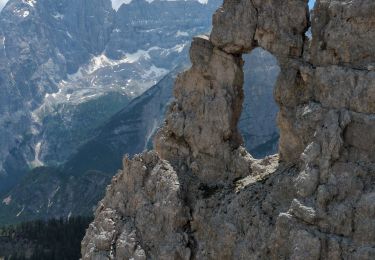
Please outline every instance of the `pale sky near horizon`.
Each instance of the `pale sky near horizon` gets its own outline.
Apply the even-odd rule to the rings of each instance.
[[[312,9],[315,3],[315,0],[309,0],[309,5],[310,9]]]

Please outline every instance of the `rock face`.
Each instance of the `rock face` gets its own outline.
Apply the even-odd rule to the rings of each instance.
[[[306,0],[277,1],[240,0],[225,2],[214,15],[211,37],[202,36],[194,38],[190,52],[192,67],[178,77],[175,86],[175,101],[170,107],[165,124],[155,138],[155,151],[136,156],[133,160],[124,159],[124,170],[114,178],[96,212],[94,221],[90,226],[82,243],[82,259],[375,259],[375,135],[375,103],[374,68],[375,56],[372,44],[375,40],[375,2],[368,0],[349,1],[317,0],[311,21]],[[256,160],[241,146],[242,139],[237,127],[243,100],[243,61],[240,55],[256,47],[262,47],[276,56],[282,69],[275,90],[275,97],[280,109],[278,120],[280,131],[279,156]],[[311,23],[312,40],[304,36]]]
[[[113,174],[112,170],[122,164],[120,158],[124,152],[132,154],[142,152],[147,143],[151,143],[149,134],[163,121],[166,104],[150,113],[130,109],[132,101],[168,74],[188,61],[188,46],[193,35],[208,32],[211,27],[211,14],[220,4],[221,0],[210,0],[206,5],[195,1],[154,1],[134,0],[116,10],[112,9],[110,0],[41,0],[35,1],[9,0],[0,15],[0,201],[25,187],[17,187],[32,169],[42,166],[56,168],[68,164],[72,156],[91,144],[92,138],[102,143],[107,141],[108,131],[103,135],[100,131],[114,115],[119,119],[118,111],[126,118],[121,120],[125,125],[117,125],[115,131],[121,128],[117,138],[111,138],[110,149],[114,146],[117,152],[116,163],[105,172]],[[245,66],[245,86],[245,92],[257,91],[259,97],[245,95],[245,108],[249,113],[241,118],[240,128],[244,135],[246,147],[257,156],[276,152],[278,133],[274,120],[260,122],[263,116],[274,117],[278,110],[271,95],[278,69],[276,61],[265,56],[266,51],[257,51],[247,63],[263,73],[247,73],[249,66]],[[171,97],[171,82],[167,89],[168,97],[163,94],[158,102],[162,103]],[[18,203],[16,213],[23,208],[23,204]],[[5,208],[0,206],[0,216]],[[101,170],[87,165],[92,170]],[[26,200],[33,196],[26,195]]]
[[[180,66],[166,76],[157,84],[135,99],[107,122],[99,128],[99,134],[83,145],[61,167],[42,167],[34,169],[29,173],[13,188],[0,199],[0,223],[5,224],[37,219],[43,219],[92,214],[92,210],[103,196],[104,189],[110,182],[111,177],[121,168],[121,161],[124,154],[134,155],[152,147],[152,139],[164,120],[164,116],[172,97],[173,84],[178,73],[189,67],[185,66]],[[277,109],[272,95],[273,85],[276,79],[278,68],[273,56],[260,49],[245,58],[245,93],[244,112],[241,117],[239,127],[244,137],[244,145],[258,156],[264,154],[273,154],[277,147],[278,135],[275,121]],[[84,113],[81,117],[88,117],[90,114]],[[263,119],[268,117],[268,121]]]
[[[155,1],[151,3],[143,0],[135,0],[115,11],[111,5],[111,0],[9,0],[0,13],[0,193],[2,194],[13,186],[32,168],[40,166],[57,166],[65,162],[79,147],[98,134],[96,130],[132,100],[157,83],[178,65],[187,60],[188,46],[192,35],[209,31],[211,24],[210,14],[220,5],[218,0],[210,0],[208,4],[202,4],[196,1]]]

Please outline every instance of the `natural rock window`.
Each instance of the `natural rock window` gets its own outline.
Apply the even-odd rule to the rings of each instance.
[[[375,41],[375,31],[370,29],[375,22],[375,1],[323,0],[317,1],[312,22],[312,40],[307,42],[305,34],[310,24],[307,0],[228,1],[214,14],[212,35],[194,37],[190,51],[192,67],[178,77],[174,88],[175,100],[167,115],[166,124],[156,137],[156,151],[142,154],[132,160],[124,159],[124,170],[114,179],[96,213],[95,221],[91,225],[82,244],[82,258],[87,259],[116,254],[115,259],[323,259],[375,259],[375,149],[374,63],[375,51],[371,44]],[[262,160],[254,160],[241,145],[242,141],[237,125],[242,113],[244,76],[242,55],[259,46],[276,55],[281,71],[274,89],[275,99],[280,109],[277,120],[280,128],[279,156],[269,157]]]
[[[274,99],[273,93],[280,70],[277,60],[272,54],[261,48],[256,48],[251,53],[243,55],[244,63],[244,91],[245,97],[241,116],[238,127],[244,140],[244,145],[254,158],[261,158],[278,152],[278,148],[279,132],[276,121],[278,107]]]
[[[308,5],[310,12],[310,20],[313,14],[313,9],[315,4],[315,0],[310,0]],[[311,27],[311,23],[308,29],[305,33],[305,36],[309,39],[313,38],[312,37]]]

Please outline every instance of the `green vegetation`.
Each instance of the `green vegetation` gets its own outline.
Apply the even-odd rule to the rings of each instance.
[[[79,165],[69,164],[72,170],[77,175],[73,175],[68,172],[56,167],[41,167],[33,169],[30,173],[26,175],[20,183],[9,193],[2,196],[1,200],[7,198],[11,198],[10,204],[0,203],[0,225],[16,225],[23,222],[31,221],[41,219],[47,219],[65,217],[71,212],[72,216],[92,216],[93,210],[96,206],[98,201],[103,198],[105,191],[105,187],[110,183],[115,171],[111,173],[107,173],[90,170],[77,171]],[[119,165],[121,161],[119,158]]]
[[[10,226],[0,229],[0,259],[5,256],[5,259],[14,260],[24,259],[47,260],[74,260],[80,258],[80,243],[83,238],[85,231],[92,219],[91,217],[72,217],[68,219],[54,219],[46,221],[39,220],[37,221],[27,222],[14,226]]]

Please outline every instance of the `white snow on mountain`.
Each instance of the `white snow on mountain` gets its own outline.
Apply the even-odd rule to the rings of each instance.
[[[124,53],[123,59],[114,60],[107,57],[104,53],[100,55],[92,57],[88,63],[80,67],[76,73],[68,75],[67,80],[62,80],[59,84],[59,90],[55,93],[46,94],[43,102],[40,107],[33,111],[33,121],[38,125],[46,114],[53,114],[58,105],[67,103],[72,104],[79,104],[98,97],[108,92],[117,91],[122,93],[130,97],[139,95],[155,84],[168,73],[167,69],[158,67],[152,63],[151,52],[159,52],[159,55],[167,55],[174,52],[180,53],[188,44],[179,44],[169,49],[161,48],[157,46],[152,47],[146,50],[139,50],[133,53]],[[43,164],[37,155],[40,150],[40,143],[35,148],[36,156],[32,164],[38,166]]]
[[[113,9],[117,11],[123,3],[124,4],[128,4],[133,0],[112,0],[112,5]]]
[[[32,7],[34,7],[37,1],[35,0],[23,0],[23,4],[24,3]]]
[[[0,0],[0,11],[1,11],[9,0]]]
[[[123,4],[127,4],[131,3],[132,0],[112,0],[112,8],[117,11]],[[33,7],[36,3],[36,0],[23,0],[23,2]],[[2,10],[9,0],[0,0],[0,11]],[[202,4],[207,4],[208,0],[196,0]],[[153,0],[145,0],[148,2],[153,2]],[[179,1],[177,0],[165,0],[168,1]],[[62,17],[55,17],[57,19]]]
[[[178,30],[177,34],[176,32],[176,37],[188,37],[189,35],[189,33],[187,32],[182,31]]]
[[[120,5],[127,4],[128,4],[132,2],[132,0],[112,0],[112,8],[117,11],[118,11],[118,9],[122,6]],[[200,3],[203,4],[207,4],[208,2],[208,0],[196,0]],[[185,1],[183,0],[164,0],[167,1]],[[154,1],[155,0],[145,0],[150,3]]]
[[[23,3],[28,5],[32,7],[34,7],[37,2],[36,0],[22,0]],[[2,10],[9,1],[10,0],[0,0],[0,13]],[[30,12],[26,12],[22,14],[23,17],[27,17],[29,13]]]
[[[109,66],[114,67],[123,64],[127,64],[125,63],[131,64],[137,62],[142,59],[146,59],[146,60],[150,59],[150,52],[156,50],[162,49],[158,47],[153,47],[147,50],[139,50],[134,53],[126,53],[123,59],[115,60],[109,59],[106,55],[102,54],[98,56],[93,57],[89,63],[85,66],[81,67],[76,73],[69,75],[69,79],[74,80],[82,77],[82,75],[85,76],[88,74],[92,74],[97,71],[101,69]],[[177,51],[179,50],[174,50]]]

